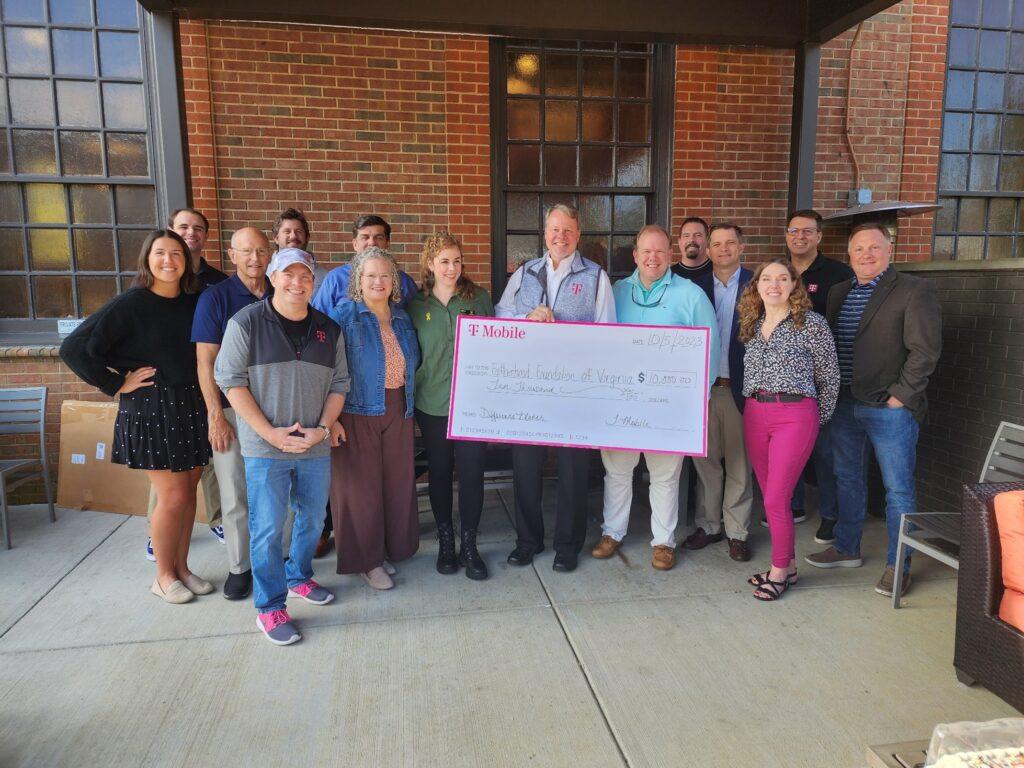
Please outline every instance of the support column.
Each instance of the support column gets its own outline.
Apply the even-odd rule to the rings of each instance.
[[[794,67],[794,83],[791,136],[788,200],[789,211],[813,207],[814,160],[815,156],[821,48],[817,43],[804,42],[797,46]]]

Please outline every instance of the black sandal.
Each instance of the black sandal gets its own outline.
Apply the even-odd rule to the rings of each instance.
[[[747,581],[748,584],[755,587],[759,587],[766,583],[769,579],[770,570],[765,572],[752,575]],[[788,574],[787,579],[789,586],[794,586],[797,582],[797,571],[792,572],[794,573]]]
[[[753,597],[758,600],[767,602],[776,601],[788,590],[790,585],[788,580],[779,582],[767,578],[764,583],[757,588],[753,593]]]

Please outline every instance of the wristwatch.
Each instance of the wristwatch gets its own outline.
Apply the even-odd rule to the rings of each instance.
[[[322,441],[326,441],[330,436],[330,429],[323,424],[318,424],[317,427],[324,430],[325,436]]]

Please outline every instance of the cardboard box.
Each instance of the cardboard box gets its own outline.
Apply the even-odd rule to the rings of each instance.
[[[122,514],[147,515],[150,491],[150,484],[146,472],[111,463],[112,443],[118,403],[64,400],[61,410],[60,448],[57,505],[71,509],[104,511]],[[197,507],[197,521],[205,521],[205,506],[200,492]]]

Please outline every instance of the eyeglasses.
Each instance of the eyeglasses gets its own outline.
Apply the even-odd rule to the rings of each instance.
[[[261,257],[266,257],[270,255],[269,249],[265,248],[260,248],[256,249],[250,248],[242,248],[236,249],[232,249],[237,254],[247,258],[254,253]]]
[[[639,293],[640,297],[638,300],[638,283],[633,283],[631,297],[634,304],[643,308],[649,308],[658,306],[666,291],[669,283],[665,281],[657,290],[652,293],[647,302],[642,301],[642,292]]]
[[[816,228],[805,228],[787,227],[785,231],[790,235],[794,235],[801,234],[807,237],[811,237],[820,231]]]

